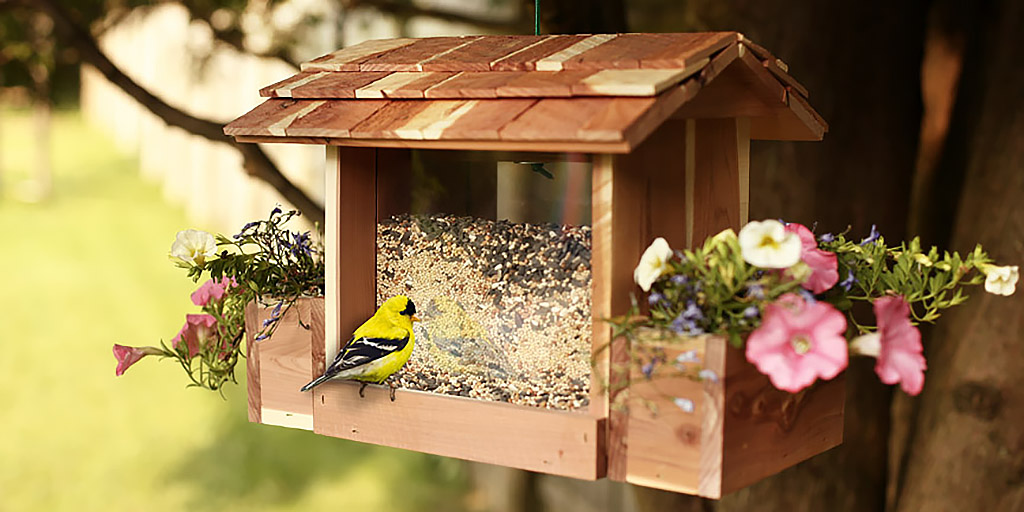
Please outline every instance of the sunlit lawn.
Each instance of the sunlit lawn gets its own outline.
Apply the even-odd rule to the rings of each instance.
[[[203,510],[459,510],[463,467],[455,461],[317,436],[307,432],[247,424],[244,387],[230,388],[227,401],[213,393],[187,388],[179,369],[169,361],[144,360],[116,379],[112,343],[143,345],[171,338],[192,306],[187,297],[194,285],[166,257],[176,231],[189,226],[182,209],[164,203],[157,188],[139,180],[135,159],[119,155],[103,135],[85,125],[75,113],[57,114],[54,125],[54,193],[49,200],[31,204],[18,197],[16,184],[29,176],[33,143],[28,114],[0,110],[0,293],[0,511],[41,510],[164,511]]]

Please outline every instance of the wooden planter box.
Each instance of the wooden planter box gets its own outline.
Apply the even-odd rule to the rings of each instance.
[[[326,435],[585,479],[606,477],[714,498],[837,444],[841,438],[842,380],[836,380],[807,395],[788,399],[764,387],[767,380],[713,338],[696,347],[723,379],[720,388],[705,389],[688,380],[647,381],[630,377],[631,350],[627,339],[611,339],[611,328],[601,320],[626,311],[635,292],[632,270],[652,238],[663,235],[676,248],[688,247],[725,228],[744,225],[749,203],[749,140],[820,140],[827,127],[806,101],[806,90],[785,72],[785,64],[735,32],[691,34],[633,34],[581,36],[487,36],[370,41],[303,64],[303,72],[260,91],[269,100],[224,128],[239,141],[325,145],[327,290],[324,300],[304,300],[290,314],[313,328],[281,327],[272,339],[253,344],[250,362],[250,419],[258,422],[310,429]],[[592,320],[586,329],[593,359],[588,408],[568,412],[403,390],[391,404],[384,389],[368,388],[365,400],[358,397],[356,384],[332,381],[303,394],[297,389],[322,372],[352,331],[375,311],[378,299],[377,222],[409,207],[415,162],[443,153],[504,162],[565,162],[589,167],[590,283],[586,291]],[[694,413],[661,404],[657,418],[633,403],[638,399],[657,404],[667,397],[692,397]],[[501,196],[501,190],[465,185],[475,195]],[[267,313],[254,305],[248,315],[255,326]]]

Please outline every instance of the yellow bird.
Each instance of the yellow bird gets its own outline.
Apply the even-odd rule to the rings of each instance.
[[[374,315],[353,332],[353,337],[339,352],[324,374],[302,387],[300,391],[306,391],[330,379],[356,380],[363,383],[358,392],[363,398],[363,390],[368,383],[381,384],[402,367],[408,360],[413,350],[414,344],[413,322],[420,320],[415,316],[416,308],[412,300],[405,296],[399,295],[387,300]],[[390,399],[395,401],[395,385],[390,383]]]

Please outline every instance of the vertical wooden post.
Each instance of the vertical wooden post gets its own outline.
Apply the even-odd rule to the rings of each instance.
[[[325,260],[326,264],[325,317],[325,359],[333,358],[357,327],[375,312],[376,257],[376,178],[377,150],[372,148],[328,147],[327,149],[326,192]],[[325,360],[315,362],[317,371],[322,372],[325,368]]]
[[[685,150],[687,133],[685,121],[670,120],[664,124],[633,152],[626,155],[596,155],[593,178],[593,239],[594,255],[592,260],[594,339],[595,348],[611,347],[603,353],[601,362],[608,367],[596,367],[592,385],[601,386],[603,377],[609,386],[608,398],[599,404],[592,400],[591,411],[606,413],[608,418],[607,436],[608,478],[624,481],[627,475],[627,460],[628,414],[615,404],[629,382],[630,359],[628,341],[622,338],[611,340],[610,328],[599,319],[626,312],[630,306],[630,296],[640,291],[632,281],[633,270],[643,252],[655,237],[662,236],[675,248],[685,245],[686,227],[684,199],[686,195]]]
[[[692,198],[693,217],[688,222],[690,229],[687,238],[690,245],[701,244],[707,238],[726,228],[738,229],[746,223],[749,200],[749,119],[726,118],[722,119],[699,119],[691,122],[694,127],[694,153],[691,168],[687,167],[687,180],[693,184],[688,200]]]

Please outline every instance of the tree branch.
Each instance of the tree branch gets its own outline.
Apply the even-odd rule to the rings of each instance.
[[[425,16],[448,22],[472,25],[485,29],[505,33],[521,33],[532,32],[531,24],[518,20],[510,22],[476,17],[457,12],[438,9],[420,7],[412,3],[399,0],[343,0],[342,5],[346,8],[369,7],[385,13],[400,17]]]
[[[323,225],[325,214],[323,209],[286,177],[282,173],[258,145],[238,143],[223,133],[221,124],[193,116],[170,105],[141,86],[123,72],[104,54],[90,34],[76,23],[68,12],[55,0],[34,0],[27,6],[37,8],[48,14],[53,20],[56,31],[69,44],[77,49],[82,59],[100,71],[108,80],[166,123],[211,141],[232,145],[243,155],[246,172],[268,183],[297,208],[311,221]]]

